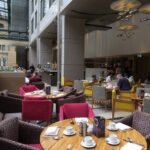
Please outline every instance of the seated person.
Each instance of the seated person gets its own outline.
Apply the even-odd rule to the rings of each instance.
[[[120,74],[117,75],[118,83],[119,84],[117,84],[119,89],[122,90],[126,91],[131,90],[131,87],[129,82],[127,78],[124,77]]]
[[[110,73],[109,72],[105,80],[107,82],[111,82],[112,80],[112,74]]]

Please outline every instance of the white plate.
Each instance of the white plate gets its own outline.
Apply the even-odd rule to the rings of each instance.
[[[105,139],[106,142],[111,145],[116,145],[120,144],[120,140],[118,138],[116,143],[112,143],[109,139],[109,137]]]
[[[109,126],[106,126],[107,129],[111,131],[116,131],[120,129],[117,127],[113,128],[108,125]]]
[[[76,131],[73,130],[71,133],[69,133],[65,130],[64,129],[63,134],[64,134],[68,136],[72,136],[72,135],[76,134]]]
[[[91,145],[87,145],[83,140],[81,143],[81,145],[86,148],[92,148],[96,146],[96,144],[94,140],[93,140]]]

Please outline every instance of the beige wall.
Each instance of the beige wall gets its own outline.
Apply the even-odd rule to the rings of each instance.
[[[15,46],[11,46],[9,47],[8,60],[8,66],[10,67],[18,65],[16,63],[16,47]]]
[[[139,14],[135,14],[130,21],[122,21],[116,22],[110,25],[108,25],[112,27],[112,29],[105,31],[95,31],[85,35],[85,58],[90,58],[103,57],[110,56],[123,55],[127,55],[141,53],[149,53],[150,51],[150,21],[144,22],[140,22],[140,18],[143,18],[148,16],[149,15]],[[123,40],[119,37],[117,37],[117,34],[122,33],[119,31],[117,31],[117,27],[121,25],[126,25],[124,24],[129,24],[138,25],[138,29],[134,30],[135,34],[130,38],[126,40]]]
[[[0,45],[5,45],[5,51],[1,51],[0,49],[0,57],[1,57],[5,56],[7,59],[8,60],[7,63],[9,67],[16,66],[17,65],[16,62],[16,46],[28,46],[28,42],[17,41],[7,40],[0,40]]]

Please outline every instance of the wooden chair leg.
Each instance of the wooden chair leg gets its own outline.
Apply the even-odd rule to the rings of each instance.
[[[3,121],[5,117],[5,113],[3,113],[2,118]]]
[[[92,110],[93,108],[93,103],[94,99],[92,97]]]
[[[107,112],[107,99],[105,99],[105,112]]]

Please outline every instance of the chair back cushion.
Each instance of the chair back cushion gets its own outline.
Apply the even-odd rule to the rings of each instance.
[[[96,99],[103,99],[103,101],[106,97],[106,88],[101,86],[94,86],[93,89],[93,98]]]
[[[65,120],[66,119],[78,117],[88,117],[88,104],[86,103],[72,103],[68,104],[64,104],[63,106]]]
[[[149,114],[142,112],[138,111],[133,114],[133,118],[132,127],[138,131],[144,136],[145,136],[150,133],[150,114]]]
[[[83,90],[83,81],[78,80],[74,80],[74,88],[78,90],[78,91]]]
[[[42,79],[40,77],[37,76],[29,78],[30,82],[30,83],[35,82],[42,81]]]
[[[26,92],[31,92],[37,90],[39,90],[34,86],[36,85],[25,85],[24,87],[23,85],[23,90]]]
[[[40,96],[34,97],[30,96],[26,96],[25,98],[24,96],[24,100],[46,100],[47,99],[46,96]]]
[[[10,119],[5,120],[1,122],[0,123],[0,137],[3,137],[14,141],[18,141],[18,137],[19,133],[18,135],[19,131],[18,129],[19,127],[18,118],[12,118]]]

